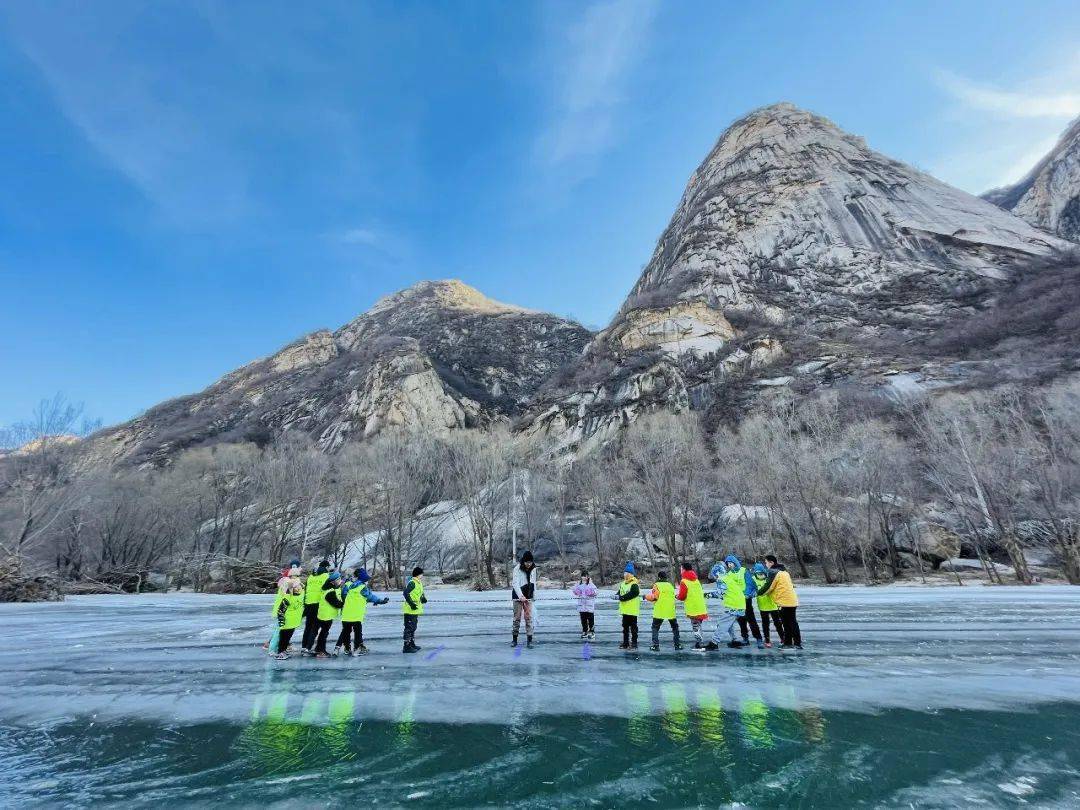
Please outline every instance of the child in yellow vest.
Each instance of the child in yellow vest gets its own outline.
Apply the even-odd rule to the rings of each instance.
[[[638,618],[640,611],[640,590],[639,583],[634,574],[635,569],[632,562],[627,562],[624,572],[624,581],[620,584],[616,596],[622,621],[622,642],[619,649],[637,649],[638,643]]]
[[[424,591],[422,576],[424,572],[422,568],[418,566],[412,570],[412,576],[403,590],[403,603],[402,607],[404,628],[403,633],[403,653],[414,653],[419,652],[421,648],[415,644],[415,636],[419,618],[423,613],[427,601]]]
[[[779,644],[784,643],[784,632],[780,617],[778,606],[771,595],[759,593],[757,597],[758,608],[761,615],[762,629],[764,636],[764,647],[772,648],[770,633],[770,622],[776,627]],[[761,563],[756,563],[753,568],[752,576],[757,588],[762,589],[766,586],[768,569]]]
[[[341,576],[339,572],[331,571],[322,586],[322,595],[318,605],[317,617],[319,622],[319,627],[315,647],[315,658],[327,658],[331,656],[326,647],[328,638],[334,619],[340,615],[340,610],[343,605],[341,598]]]
[[[289,658],[288,647],[295,629],[299,627],[303,615],[304,605],[303,595],[304,587],[298,577],[290,580],[283,590],[279,591],[274,604],[273,613],[278,629],[278,635],[271,647],[270,655],[275,655],[277,660],[285,660]]]
[[[692,563],[684,561],[681,565],[681,578],[678,590],[676,594],[676,599],[684,603],[684,611],[691,624],[691,630],[695,638],[694,649],[699,650],[703,649],[705,645],[701,628],[704,622],[709,618],[702,586]]]
[[[738,561],[733,555],[728,555],[723,564],[717,563],[711,569],[708,577],[716,582],[715,590],[707,595],[711,598],[722,599],[723,611],[718,619],[712,640],[706,645],[705,650],[712,651],[719,649],[722,638],[722,631],[726,628],[730,639],[727,646],[736,649],[744,646],[737,638],[738,618],[745,616],[746,603],[745,588],[745,578]]]
[[[363,642],[363,629],[362,624],[366,614],[368,604],[381,605],[388,603],[388,598],[381,598],[374,594],[368,585],[371,575],[362,567],[355,570],[352,576],[342,589],[341,630],[334,652],[336,656],[343,648],[346,656],[368,653],[368,649]]]
[[[659,631],[664,621],[668,622],[672,630],[674,649],[681,650],[679,629],[676,617],[676,593],[673,584],[668,581],[667,572],[661,570],[658,574],[656,583],[650,593],[646,595],[645,599],[653,604],[651,634],[652,639],[651,650],[655,652],[660,650],[659,641]]]

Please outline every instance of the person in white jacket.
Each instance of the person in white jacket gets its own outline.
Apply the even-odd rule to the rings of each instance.
[[[527,647],[532,648],[534,644],[533,633],[533,614],[532,605],[535,594],[537,574],[531,551],[525,551],[520,562],[514,569],[511,583],[512,597],[514,609],[512,631],[512,646],[517,647],[521,620],[524,615],[526,629]]]

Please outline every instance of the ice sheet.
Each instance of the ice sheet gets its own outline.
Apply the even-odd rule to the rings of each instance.
[[[349,694],[355,717],[394,720],[410,714],[432,722],[516,724],[531,716],[579,713],[625,717],[666,712],[675,698],[694,708],[717,700],[728,705],[754,699],[779,708],[870,711],[899,707],[932,712],[945,708],[1020,708],[1042,702],[1075,700],[1080,691],[1080,587],[988,587],[940,588],[801,588],[800,620],[807,649],[802,654],[755,649],[707,654],[673,651],[666,626],[661,635],[662,653],[648,652],[649,607],[642,609],[642,648],[634,655],[618,650],[618,616],[609,591],[601,595],[597,618],[598,640],[587,648],[580,640],[575,604],[568,591],[543,591],[538,606],[537,649],[510,648],[511,603],[507,592],[475,593],[434,589],[417,637],[422,655],[400,654],[400,598],[369,610],[364,635],[373,652],[360,658],[270,660],[259,647],[269,631],[269,596],[213,596],[189,594],[73,597],[61,604],[0,606],[10,641],[0,653],[0,695],[0,722],[31,725],[84,716],[92,722],[130,718],[180,722],[244,720],[267,710],[284,693],[291,712],[304,712],[309,722],[331,722],[333,702]]]

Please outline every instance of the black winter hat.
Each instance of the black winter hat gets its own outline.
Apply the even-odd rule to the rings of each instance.
[[[531,551],[525,551],[521,558],[521,563],[523,564],[527,562],[533,562],[533,555]]]

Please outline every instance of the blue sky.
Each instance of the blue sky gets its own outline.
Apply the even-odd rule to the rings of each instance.
[[[199,390],[217,377],[316,328],[340,326],[385,294],[422,279],[460,278],[493,297],[603,325],[634,282],[693,170],[726,126],[752,108],[785,99],[825,115],[880,149],[974,193],[1020,176],[1080,111],[1080,4],[1073,2],[738,3],[613,0],[589,2],[221,2],[67,3],[15,0],[0,9],[0,424],[26,417],[37,400],[61,390],[107,422],[121,421],[168,397]]]

